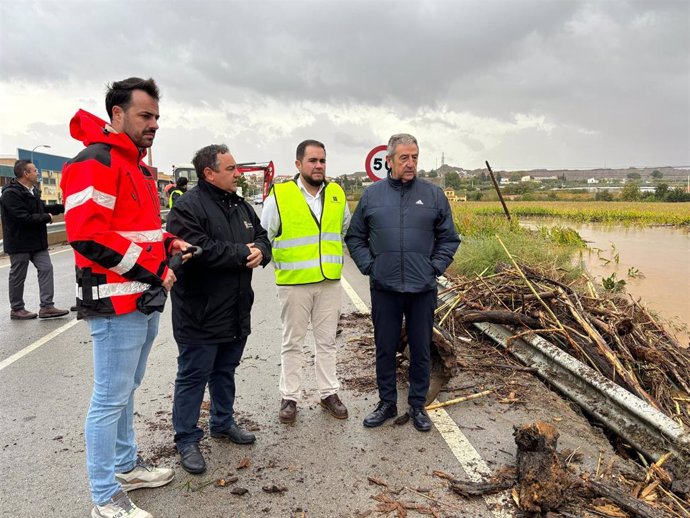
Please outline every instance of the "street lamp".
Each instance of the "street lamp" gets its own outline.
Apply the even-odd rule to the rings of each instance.
[[[39,148],[51,148],[51,145],[47,145],[43,144],[45,145],[38,145],[34,147],[31,151],[31,162],[35,167],[36,165],[34,161],[34,151]],[[42,176],[39,168],[39,182],[42,182]]]
[[[31,162],[34,163],[34,151],[39,148],[51,148],[51,146],[49,145],[36,145],[31,151]]]

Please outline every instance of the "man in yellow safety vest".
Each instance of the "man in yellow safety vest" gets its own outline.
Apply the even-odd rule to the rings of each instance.
[[[181,177],[177,179],[175,190],[174,188],[170,193],[169,202],[169,207],[171,210],[176,200],[181,196],[187,191],[188,181],[187,177]]]
[[[264,204],[261,219],[262,226],[266,229],[273,248],[273,260],[278,294],[281,304],[282,335],[280,392],[282,397],[278,420],[284,423],[291,423],[295,421],[302,388],[303,343],[310,321],[312,326],[315,343],[315,371],[321,406],[337,419],[347,419],[348,410],[338,396],[339,384],[336,373],[336,334],[341,304],[340,280],[343,261],[343,236],[349,224],[350,214],[343,189],[336,183],[326,181],[326,152],[324,144],[315,140],[306,140],[298,145],[295,164],[299,172],[292,180],[274,186]]]

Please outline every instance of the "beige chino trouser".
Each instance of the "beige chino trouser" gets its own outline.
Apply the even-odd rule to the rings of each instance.
[[[315,370],[317,387],[321,400],[339,391],[339,384],[336,374],[336,334],[341,308],[341,288],[340,281],[325,281],[314,284],[290,286],[276,286],[281,304],[282,338],[281,353],[281,374],[279,389],[283,399],[297,401],[301,400],[302,382],[302,373],[304,358],[303,346],[309,323],[311,322],[315,344]]]

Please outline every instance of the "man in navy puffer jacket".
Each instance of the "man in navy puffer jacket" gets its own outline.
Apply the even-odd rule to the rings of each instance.
[[[409,414],[416,429],[429,432],[431,423],[424,407],[430,379],[430,348],[437,297],[436,277],[441,275],[452,261],[460,242],[448,201],[441,189],[427,181],[416,178],[419,149],[416,138],[408,134],[395,134],[389,140],[386,159],[390,173],[387,179],[377,182],[365,191],[354,213],[345,240],[351,256],[361,272],[370,277],[371,299],[376,348],[376,374],[380,400],[375,410],[364,419],[364,427],[376,427],[397,415],[396,354],[404,315],[410,353],[409,379],[410,387],[408,396]]]

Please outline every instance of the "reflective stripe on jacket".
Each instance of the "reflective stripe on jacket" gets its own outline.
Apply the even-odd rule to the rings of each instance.
[[[276,285],[292,285],[318,283],[324,280],[340,280],[343,262],[342,228],[346,201],[345,194],[339,185],[331,182],[326,185],[321,194],[323,198],[322,211],[320,224],[312,213],[300,189],[294,180],[274,185],[273,190],[281,222],[281,232],[274,238],[273,249],[273,257],[275,264]]]

